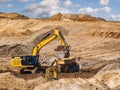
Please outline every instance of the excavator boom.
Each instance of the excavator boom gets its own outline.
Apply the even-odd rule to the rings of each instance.
[[[57,38],[63,46],[68,47],[68,45],[66,41],[61,33],[58,29],[55,29],[52,34],[47,33],[49,34],[46,36],[45,35],[45,39],[43,38],[44,39],[40,41],[42,42],[40,42],[33,48],[32,53],[33,56],[36,56],[42,47],[44,47],[44,46],[52,41]]]

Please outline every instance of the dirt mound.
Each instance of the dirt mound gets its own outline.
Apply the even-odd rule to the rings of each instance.
[[[59,13],[54,15],[49,19],[60,21],[105,21],[105,19],[93,17],[89,15],[81,14],[63,14]]]
[[[103,82],[107,85],[112,89],[120,85],[120,74],[119,70],[112,70],[110,71],[105,71],[97,74],[95,77],[99,80]]]
[[[6,89],[10,89],[15,90],[16,89],[21,90],[19,89],[26,90],[28,88],[26,83],[25,80],[21,79],[19,79],[14,76],[10,73],[4,73],[0,74],[0,88],[1,90],[4,89],[2,90]]]
[[[2,90],[6,89],[17,90],[15,89],[20,90],[34,90],[32,89],[37,90],[54,90],[52,89],[59,90],[70,90],[68,89],[73,90],[81,90],[79,89],[84,90],[100,90],[98,89],[103,90],[110,90],[109,87],[102,82],[97,80],[98,79],[93,78],[89,79],[73,78],[60,79],[56,81],[52,80],[54,81],[50,81],[46,82],[46,80],[42,77],[38,77],[33,79],[27,80],[25,80],[19,77],[19,78],[15,76],[9,72],[4,73],[0,74],[0,89],[4,89]],[[26,76],[25,74],[24,76]]]
[[[57,81],[48,82],[40,85],[39,83],[39,86],[35,87],[35,89],[33,90],[110,90],[107,86],[102,83],[101,84],[98,80],[92,79],[91,80],[78,78],[74,79],[76,78],[73,78],[69,79],[61,79]]]
[[[57,14],[52,16],[51,19],[54,20],[61,21],[62,15],[63,14],[59,13]]]
[[[119,85],[114,88],[112,89],[115,90],[120,90],[120,85]]]
[[[40,84],[46,83],[47,82],[43,77],[39,76],[38,78],[31,79],[26,81],[29,88],[31,88],[31,90],[32,90],[37,86]]]
[[[110,87],[111,89],[116,88],[118,88],[116,87],[120,85],[120,63],[118,62],[119,63],[115,63],[109,64],[107,65],[96,74],[95,77],[96,78],[101,81],[102,81]]]
[[[29,50],[28,52],[28,47],[24,45],[20,44],[17,44],[13,45],[6,45],[0,46],[0,55],[3,56],[15,56],[28,54]]]
[[[27,19],[29,18],[25,16],[17,13],[6,13],[0,12],[0,19]]]
[[[36,78],[29,80],[26,81],[26,80],[19,78],[15,77],[12,73],[8,72],[6,73],[4,73],[0,74],[0,90],[33,90],[34,88],[35,87],[42,83],[43,83],[47,81],[41,77]]]

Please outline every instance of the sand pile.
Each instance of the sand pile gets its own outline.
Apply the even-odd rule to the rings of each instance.
[[[13,90],[17,89],[20,90],[18,89],[26,90],[28,88],[26,83],[25,80],[16,78],[15,76],[8,72],[9,73],[4,73],[0,74],[0,89],[12,89]]]
[[[18,78],[9,72],[5,73],[0,74],[0,89],[7,89],[16,90],[14,89],[21,90],[34,90],[32,89],[37,90],[62,90],[60,89],[65,90],[110,90],[110,88],[102,82],[94,78],[88,79],[74,78],[64,79],[60,79],[56,81],[56,80],[46,82],[46,80],[42,77],[39,76],[39,77],[33,79],[27,80],[21,79],[23,78]]]
[[[60,21],[106,21],[104,19],[100,18],[96,18],[89,15],[81,14],[63,14],[59,13],[54,15],[49,19]]]
[[[78,78],[74,79],[76,78],[72,78],[70,79],[61,79],[57,81],[51,81],[50,83],[50,81],[46,83],[42,84],[38,84],[40,85],[34,88],[36,89],[33,90],[110,90],[108,86],[107,86],[103,83],[95,79],[89,79],[91,80]]]
[[[60,13],[57,14],[52,16],[51,19],[54,20],[60,21],[62,17],[62,14]]]
[[[25,16],[17,13],[6,13],[0,12],[0,19],[27,19],[29,18]]]
[[[12,71],[12,69],[10,67],[9,63],[7,59],[3,60],[5,59],[1,58],[0,63],[0,73],[2,73],[7,72],[11,70]],[[6,60],[6,61],[5,62],[5,60]]]
[[[120,70],[114,70],[112,71],[107,71],[100,74],[97,74],[96,77],[97,79],[103,82],[107,85],[112,89],[120,85]]]
[[[95,75],[95,77],[89,79],[73,78],[65,79],[61,79],[57,81],[52,81],[52,82],[50,81],[46,83],[40,84],[38,85],[40,86],[35,87],[35,89],[33,90],[57,90],[55,89],[59,90],[63,89],[61,90],[119,90],[120,86],[120,63],[114,62],[113,64],[109,64],[107,65],[96,74],[98,75]],[[108,63],[110,62],[106,62],[104,63]]]
[[[105,83],[107,85],[112,89],[114,88],[118,88],[118,86],[120,86],[120,63],[114,63],[112,64],[106,65],[104,68],[99,71],[95,77],[96,78],[101,81]],[[120,89],[118,89],[118,90],[119,90]]]
[[[0,55],[3,56],[15,56],[28,54],[29,51],[27,46],[20,44],[17,44],[13,45],[6,45],[0,46],[0,53],[1,51]]]
[[[4,89],[2,90],[6,89],[9,90],[7,89],[12,90],[34,90],[32,89],[42,83],[45,83],[47,81],[41,77],[35,78],[36,79],[27,80],[23,80],[25,79],[15,77],[12,73],[8,72],[6,73],[4,73],[0,74],[0,90]]]
[[[44,80],[46,79],[40,76],[38,78],[30,79],[32,80],[27,80],[26,82],[28,86],[29,87],[33,90],[33,88],[34,88],[39,85],[47,82],[48,81]]]

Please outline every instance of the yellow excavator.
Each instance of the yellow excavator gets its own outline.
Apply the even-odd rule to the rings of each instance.
[[[25,73],[29,74],[33,72],[30,72],[34,69],[36,69],[35,72],[38,73],[39,71],[43,71],[41,72],[45,73],[48,66],[47,64],[41,63],[38,62],[39,58],[39,55],[38,55],[41,48],[45,46],[45,45],[49,43],[55,39],[58,39],[62,45],[63,54],[62,55],[60,54],[57,55],[61,57],[56,59],[58,60],[56,60],[58,65],[60,66],[59,69],[60,72],[78,72],[79,70],[79,66],[76,62],[75,57],[70,56],[69,47],[69,46],[64,38],[62,34],[58,29],[55,29],[53,30],[49,33],[46,33],[46,34],[38,44],[34,47],[32,51],[32,55],[24,56],[14,56],[10,61],[10,65],[14,67],[18,67],[23,68],[20,71],[21,74],[27,74]],[[60,49],[59,47],[58,50]]]

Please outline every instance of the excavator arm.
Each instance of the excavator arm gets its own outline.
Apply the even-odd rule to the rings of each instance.
[[[57,37],[55,36],[57,35],[53,35],[51,36],[37,44],[34,48],[32,52],[32,55],[35,56],[36,56],[42,47],[43,47]]]
[[[57,38],[60,42],[65,48],[65,49],[69,49],[67,48],[69,47],[66,41],[61,33],[58,29],[55,29],[52,34],[48,34],[47,37],[45,35],[45,39],[44,39],[35,46],[32,51],[32,55],[35,56],[36,56],[42,47],[44,47],[44,46],[52,41]]]

